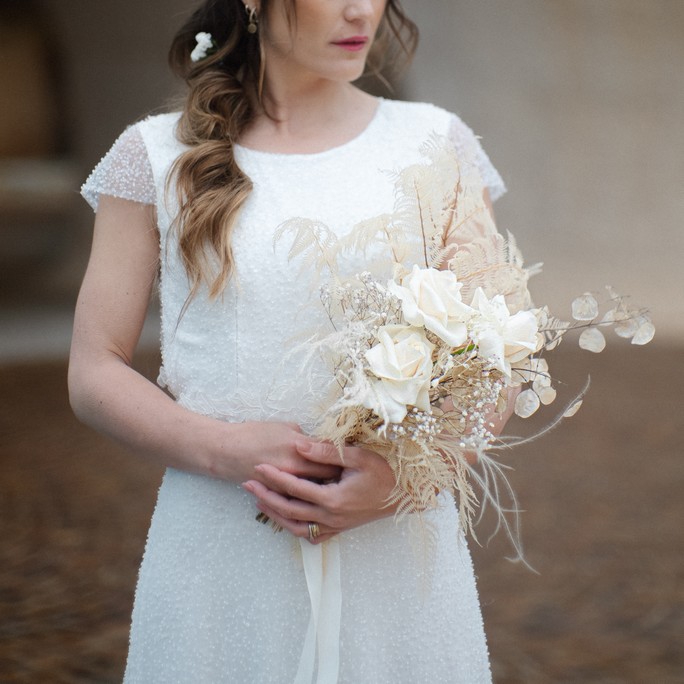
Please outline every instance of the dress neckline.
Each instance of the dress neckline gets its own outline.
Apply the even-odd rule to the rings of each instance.
[[[383,97],[377,97],[378,102],[372,117],[364,129],[352,138],[340,144],[318,152],[304,153],[295,152],[291,153],[285,152],[273,152],[255,149],[238,144],[234,144],[234,150],[239,153],[251,157],[257,157],[271,159],[295,160],[300,159],[313,160],[333,155],[355,146],[369,135],[378,124],[380,116],[386,102]]]

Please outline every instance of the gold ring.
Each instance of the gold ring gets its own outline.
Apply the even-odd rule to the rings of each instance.
[[[312,542],[320,535],[320,528],[318,524],[313,522],[308,522],[309,541]]]

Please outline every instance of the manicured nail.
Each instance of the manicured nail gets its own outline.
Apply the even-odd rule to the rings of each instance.
[[[255,494],[254,489],[251,483],[250,482],[246,482],[241,485],[243,489],[252,494]]]

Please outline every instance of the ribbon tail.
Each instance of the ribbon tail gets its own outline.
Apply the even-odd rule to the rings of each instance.
[[[341,618],[341,580],[339,540],[334,538],[319,545],[312,545],[306,540],[300,540],[304,568],[311,605],[311,615],[297,673],[293,684],[337,684],[339,673],[339,645]],[[316,661],[318,666],[315,680]]]

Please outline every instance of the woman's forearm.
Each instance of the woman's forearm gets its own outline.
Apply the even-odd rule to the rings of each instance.
[[[260,477],[254,468],[260,464],[271,464],[287,472],[304,478],[327,479],[339,477],[340,466],[313,462],[301,455],[298,450],[302,443],[310,441],[295,424],[279,422],[254,422],[232,423],[196,414],[182,407],[158,387],[131,368],[125,360],[112,352],[97,360],[85,359],[73,352],[69,372],[70,402],[75,413],[82,422],[115,439],[134,451],[161,465],[239,483]]]
[[[240,480],[239,456],[229,448],[236,440],[231,438],[236,426],[190,412],[179,405],[158,387],[138,373],[114,353],[98,360],[72,358],[69,370],[69,390],[70,402],[75,414],[82,422],[115,439],[134,451],[142,454],[163,466],[178,468],[195,473]]]

